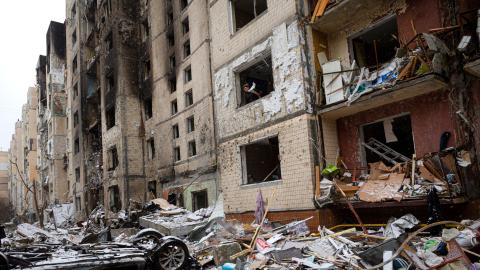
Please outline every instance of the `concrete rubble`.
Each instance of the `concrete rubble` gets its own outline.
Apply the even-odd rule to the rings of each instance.
[[[421,220],[410,214],[400,217],[393,217],[384,224],[340,224],[331,228],[318,227],[316,231],[310,231],[307,223],[311,218],[297,220],[284,224],[269,221],[267,217],[269,209],[268,200],[261,203],[258,212],[263,214],[259,225],[253,219],[251,223],[245,223],[232,219],[226,219],[223,211],[223,200],[221,194],[215,206],[192,212],[170,204],[164,199],[154,199],[144,206],[138,222],[125,222],[116,229],[111,229],[113,218],[106,217],[103,207],[98,207],[85,222],[79,222],[78,226],[55,227],[51,222],[42,229],[33,224],[24,223],[5,227],[6,237],[2,239],[1,252],[5,255],[13,269],[92,269],[97,266],[133,265],[142,269],[165,269],[153,267],[148,258],[158,258],[151,254],[157,244],[151,239],[169,239],[167,232],[179,235],[178,241],[188,249],[189,259],[176,269],[451,269],[477,269],[480,256],[478,252],[480,240],[480,220],[464,220],[460,222],[435,220]],[[151,232],[161,238],[150,238],[146,241],[138,241],[138,235],[151,235]],[[128,221],[128,213],[118,213]],[[117,237],[112,237],[116,230]]]

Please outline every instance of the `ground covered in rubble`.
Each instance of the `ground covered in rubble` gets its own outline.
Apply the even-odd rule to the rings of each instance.
[[[312,233],[307,226],[308,219],[282,224],[267,221],[268,205],[260,204],[256,212],[257,219],[247,224],[234,220],[226,220],[221,195],[215,206],[193,212],[170,204],[162,199],[156,199],[131,214],[124,211],[108,217],[101,205],[94,210],[86,221],[75,224],[65,205],[57,206],[42,230],[38,224],[23,223],[19,224],[9,223],[5,225],[5,236],[2,240],[2,254],[0,262],[8,265],[13,269],[99,269],[114,269],[118,267],[125,269],[478,269],[480,256],[478,251],[480,220],[446,221],[439,220],[427,225],[410,214],[400,217],[392,217],[382,225],[369,226],[355,225],[341,225],[330,228],[320,227]]]

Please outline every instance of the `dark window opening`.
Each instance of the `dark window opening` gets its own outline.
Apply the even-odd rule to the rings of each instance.
[[[239,75],[239,81],[241,89],[240,92],[241,93],[240,106],[242,106],[252,102],[265,96],[272,92],[274,89],[273,80],[272,61],[270,55],[259,62],[240,72]]]
[[[115,121],[116,123],[115,116],[115,106],[112,106],[106,110],[106,124],[107,130],[115,126]]]
[[[196,142],[194,141],[190,141],[188,144],[188,155],[189,157],[193,157],[193,156],[197,155],[196,144]]]
[[[76,16],[76,3],[74,2],[71,9],[71,19],[74,20]]]
[[[81,211],[82,210],[81,203],[81,197],[77,196],[75,198],[75,208],[77,212]]]
[[[190,42],[188,39],[184,44],[183,48],[184,58],[188,57],[188,55],[189,57],[191,53]]]
[[[173,33],[170,33],[167,35],[167,39],[169,47],[173,47],[175,44],[175,40],[174,35]]]
[[[141,28],[142,42],[148,41],[147,40],[149,37],[149,25],[148,20],[144,20],[142,23]]]
[[[78,95],[79,94],[78,89],[78,85],[76,82],[75,85],[73,87],[74,98],[76,98]]]
[[[208,194],[207,189],[199,191],[191,192],[192,198],[192,210],[195,211],[196,211],[203,208],[207,208],[208,206]]]
[[[80,182],[80,169],[79,167],[75,169],[75,179],[77,183]]]
[[[194,101],[193,100],[193,92],[191,89],[189,90],[185,93],[185,106],[187,107],[192,105]]]
[[[177,100],[173,100],[171,103],[171,114],[174,115],[178,112],[178,109]]]
[[[355,35],[350,38],[354,58],[357,64],[361,67],[375,67],[389,61],[394,57],[396,52],[395,48],[399,48],[397,21],[395,15],[385,21],[381,22],[369,29]]]
[[[273,138],[264,139],[248,145],[241,147],[243,158],[244,183],[249,184],[260,183],[268,181],[281,180],[281,173],[279,151],[279,144],[278,137],[271,137]]]
[[[144,81],[148,79],[149,79],[151,72],[151,65],[150,60],[148,60],[143,62],[143,79]]]
[[[182,21],[182,32],[184,35],[188,33],[189,31],[189,21],[188,17]]]
[[[181,8],[181,10],[184,10],[188,5],[190,1],[191,0],[180,0]]]
[[[145,98],[144,101],[144,105],[145,117],[147,120],[151,118],[153,115],[153,111],[152,98]]]
[[[154,196],[152,197],[157,198],[157,192],[156,185],[156,181],[149,181],[148,184],[148,189],[149,195]]]
[[[109,196],[110,200],[109,201],[110,210],[114,212],[119,212],[117,211],[121,210],[121,204],[119,188],[118,186],[113,186],[109,188]]]
[[[175,71],[176,67],[176,63],[175,56],[170,56],[169,61],[169,65],[170,71],[173,71],[171,72]]]
[[[149,138],[151,139],[147,140],[148,150],[148,156],[150,160],[154,159],[155,157],[155,145],[154,140],[153,138]]]
[[[233,12],[232,13],[234,19],[235,31],[237,31],[242,28],[261,14],[267,10],[267,0],[231,0]]]
[[[187,83],[191,81],[192,79],[192,71],[190,66],[186,68],[185,67],[184,74],[184,82]]]
[[[173,21],[174,19],[173,14],[172,12],[168,12],[167,15],[167,23],[166,21],[167,26],[171,26],[173,25]]]
[[[76,140],[75,138],[74,145],[74,154],[78,154],[80,151],[80,147],[79,138],[77,138]]]
[[[178,124],[176,124],[172,126],[173,139],[176,139],[180,137],[179,128]]]
[[[111,91],[114,91],[115,85],[115,83],[114,76],[110,75],[106,77],[107,85],[106,93],[107,91],[107,93]]]
[[[176,90],[176,80],[174,79],[169,79],[169,85],[170,93],[174,93]]]
[[[113,34],[111,33],[109,33],[105,40],[105,43],[107,51],[108,52],[112,51],[114,46],[113,43]]]
[[[73,73],[76,73],[77,71],[78,63],[77,59],[77,55],[75,55],[75,56],[72,63],[72,69]]]
[[[108,150],[108,170],[111,171],[116,169],[119,163],[117,149],[118,148],[114,147]]]
[[[181,159],[180,147],[175,147],[174,150],[174,161],[180,161]]]
[[[75,29],[72,34],[72,47],[74,47],[77,42],[77,38],[76,29]]]
[[[168,196],[167,201],[171,204],[175,205],[179,207],[184,207],[183,193],[179,192],[180,193],[169,193]]]
[[[187,133],[193,132],[195,129],[195,123],[194,116],[190,116],[192,117],[187,118]]]
[[[78,112],[75,112],[74,115],[74,127],[76,127],[79,123],[79,117]]]
[[[362,127],[364,143],[367,143],[372,138],[373,138],[397,152],[409,158],[415,153],[411,121],[410,115],[403,115],[405,116],[393,117],[377,122],[365,125]],[[378,155],[368,149],[365,149],[365,156],[367,164],[382,161],[387,162]]]

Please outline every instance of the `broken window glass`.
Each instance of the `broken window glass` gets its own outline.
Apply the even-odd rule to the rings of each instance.
[[[171,104],[171,114],[174,115],[178,112],[178,108],[177,101],[176,99],[172,101]]]
[[[192,105],[193,103],[193,93],[191,89],[189,90],[185,93],[185,106],[187,107]]]
[[[108,150],[108,160],[109,164],[108,169],[109,171],[114,170],[116,169],[119,163],[117,150],[116,145]]]
[[[190,66],[189,65],[186,69],[185,67],[184,74],[184,83],[187,83],[191,81],[192,79],[192,71]]]
[[[78,166],[75,170],[75,179],[77,183],[80,182],[80,169]]]
[[[361,32],[350,37],[353,54],[356,63],[361,67],[370,67],[368,68],[377,67],[391,60],[395,56],[396,50],[399,46],[398,39],[397,21],[395,16],[384,20]]]
[[[195,123],[194,116],[190,116],[192,117],[187,118],[186,122],[187,126],[187,133],[190,133],[194,131],[195,129]]]
[[[147,120],[151,118],[153,116],[152,105],[152,98],[145,98],[144,101],[144,105],[145,117]]]
[[[279,144],[278,137],[273,137],[271,138],[263,139],[241,147],[243,161],[244,183],[249,184],[260,183],[268,181],[281,180],[281,173],[279,151]]]
[[[179,133],[179,128],[178,124],[176,124],[172,126],[173,139],[175,139],[179,138],[180,134]]]
[[[196,155],[197,153],[196,146],[196,142],[194,141],[190,141],[188,144],[188,153],[189,157],[192,157]]]
[[[117,211],[121,210],[121,205],[120,194],[119,189],[117,185],[113,186],[112,185],[109,189],[109,202],[110,210],[114,212],[119,212]]]
[[[174,150],[174,161],[179,161],[181,160],[180,147],[175,147]]]
[[[189,21],[188,17],[182,21],[182,32],[184,35],[188,33],[189,31]]]
[[[269,56],[256,63],[242,71],[238,74],[240,86],[239,93],[240,91],[240,107],[263,97],[267,95],[274,90],[272,64],[271,56]]]
[[[238,31],[261,14],[267,10],[267,0],[231,0],[232,16],[234,23],[235,28],[234,31]]]
[[[74,154],[78,154],[80,150],[80,146],[79,139],[80,138],[75,139],[74,146]]]
[[[206,189],[203,190],[191,192],[192,196],[192,210],[195,211],[196,211],[203,208],[207,208],[208,206],[208,193]]]
[[[153,196],[155,199],[157,196],[156,181],[149,181],[148,184],[148,188],[149,194]]]
[[[116,106],[112,105],[106,110],[106,124],[107,130],[115,126],[115,121],[116,123],[115,116],[115,107]]]
[[[188,40],[184,43],[183,50],[184,54],[184,58],[188,57],[189,55],[190,57],[191,52],[190,45],[190,41]]]
[[[155,157],[155,146],[154,139],[152,138],[147,141],[148,149],[148,156],[150,160],[154,159]]]

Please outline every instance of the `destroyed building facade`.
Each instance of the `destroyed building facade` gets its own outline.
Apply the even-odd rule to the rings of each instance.
[[[309,79],[311,77],[304,25],[301,20],[302,13],[307,11],[303,1],[246,0],[242,1],[217,0],[209,2],[212,66],[214,89],[213,97],[214,103],[220,189],[224,193],[225,213],[240,220],[251,220],[256,204],[257,193],[260,188],[264,196],[270,197],[275,193],[276,198],[271,199],[271,220],[283,219],[291,217],[316,216],[313,200],[315,177],[313,165],[317,163],[315,153],[316,136],[314,117],[312,117],[312,86]]]
[[[38,96],[38,126],[37,130],[38,134],[38,157],[39,177],[41,184],[41,188],[39,191],[39,202],[46,204],[59,203],[64,203],[68,201],[67,168],[67,121],[65,79],[65,61],[66,57],[65,38],[65,24],[51,21],[46,34],[46,56],[39,56],[36,70],[37,74]]]
[[[182,206],[193,211],[213,205],[217,199],[216,154],[214,128],[211,75],[210,70],[210,49],[208,11],[207,1],[166,1],[142,1],[140,27],[140,52],[139,81],[142,93],[143,117],[145,131],[144,140],[144,150],[145,169],[148,192],[148,198],[157,197],[164,197],[171,203]]]
[[[455,156],[447,161],[446,150],[451,149],[455,155],[462,152],[472,158],[472,166],[467,169],[459,169],[455,177],[461,177],[462,194],[454,199],[450,198],[442,202],[458,209],[467,209],[475,204],[472,200],[469,206],[464,203],[470,199],[478,198],[480,189],[475,176],[478,172],[478,135],[472,129],[479,121],[474,108],[478,106],[479,79],[463,73],[463,61],[469,58],[455,50],[463,35],[474,34],[477,21],[478,1],[453,1],[452,5],[446,1],[382,1],[337,1],[328,7],[321,17],[312,19],[312,53],[315,63],[317,90],[316,111],[322,131],[324,164],[338,164],[339,159],[357,181],[373,164],[381,161],[393,166],[401,161],[421,160],[425,157],[441,156],[443,178],[450,167],[456,168]],[[370,199],[377,203],[357,205],[362,212],[368,207],[385,212],[407,205],[423,209],[427,203],[425,199],[403,201],[392,204],[386,203],[379,197]],[[478,44],[478,35],[475,35],[470,45]],[[448,181],[447,188],[456,188]],[[411,174],[407,173],[410,180],[414,183]]]
[[[27,92],[27,103],[22,106],[22,118],[15,123],[15,133],[12,137],[8,159],[10,163],[9,170],[9,195],[13,213],[17,216],[33,220],[35,217],[34,198],[32,190],[33,185],[38,185],[37,154],[37,96],[38,90],[34,87],[30,87]]]
[[[9,152],[5,151],[0,151],[0,205],[4,210],[0,215],[0,222],[7,222],[11,217],[10,208],[9,183],[9,173],[10,169],[9,156]]]

